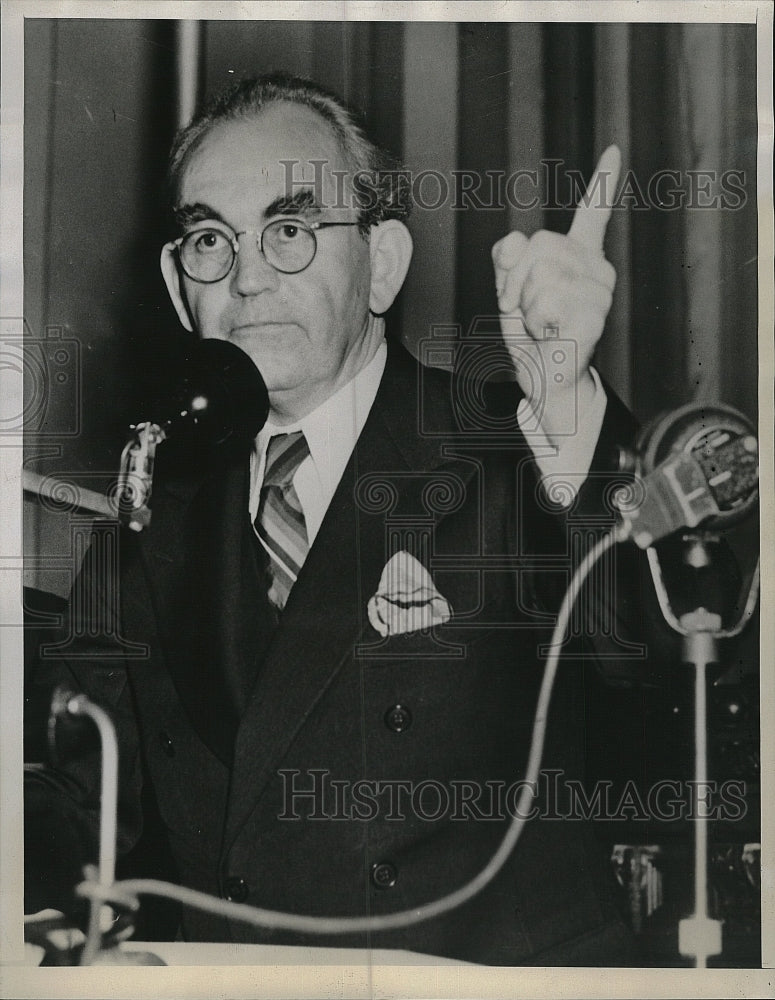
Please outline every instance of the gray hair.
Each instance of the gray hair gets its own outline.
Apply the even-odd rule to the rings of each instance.
[[[168,186],[173,206],[178,196],[180,181],[187,157],[203,135],[217,123],[250,118],[260,113],[263,108],[274,102],[289,102],[309,108],[319,114],[329,125],[339,144],[349,168],[353,173],[353,185],[361,232],[367,234],[370,227],[386,219],[406,220],[411,210],[411,187],[407,173],[393,157],[370,140],[351,109],[335,94],[309,80],[282,72],[275,72],[238,82],[209,102],[194,118],[190,124],[178,132],[173,143],[168,164]]]

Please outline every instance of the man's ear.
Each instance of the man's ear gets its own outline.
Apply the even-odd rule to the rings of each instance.
[[[382,315],[388,310],[403,284],[412,257],[413,247],[411,235],[403,223],[391,218],[371,228],[370,236],[371,281],[369,307],[371,311],[377,315]]]
[[[178,315],[180,322],[189,332],[193,332],[193,325],[186,302],[181,290],[180,275],[176,254],[172,243],[168,243],[162,248],[160,260],[161,271],[170,297]]]

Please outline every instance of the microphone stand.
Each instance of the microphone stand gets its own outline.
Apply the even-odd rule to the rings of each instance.
[[[707,959],[722,952],[721,921],[711,918],[708,911],[708,823],[710,815],[708,798],[699,791],[708,786],[707,701],[707,666],[718,661],[718,640],[738,635],[750,619],[756,606],[759,588],[759,564],[758,560],[742,614],[734,625],[723,629],[721,616],[701,606],[676,618],[667,594],[656,549],[649,546],[647,553],[651,573],[661,612],[668,625],[682,637],[682,661],[694,666],[694,714],[695,760],[694,775],[697,799],[694,821],[694,913],[679,922],[679,953],[693,959],[697,968],[707,968]],[[684,563],[699,570],[710,566],[712,559],[710,542],[719,537],[708,531],[684,535]]]
[[[118,784],[118,769],[119,749],[115,727],[109,714],[83,693],[74,693],[62,686],[54,691],[49,719],[48,736],[52,752],[55,748],[57,720],[63,715],[88,716],[97,728],[100,742],[101,760],[99,848],[98,866],[86,865],[85,879],[97,882],[103,889],[110,890],[115,881],[117,840]],[[110,906],[91,898],[85,940],[79,962],[82,967],[100,963],[101,957],[109,964],[138,965],[163,965],[167,963],[150,951],[119,951],[119,944],[134,932],[132,924],[114,931],[114,924],[120,917],[114,915]],[[130,907],[129,916],[133,913],[136,907]]]

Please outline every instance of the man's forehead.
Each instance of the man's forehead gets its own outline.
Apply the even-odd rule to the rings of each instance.
[[[311,109],[288,102],[274,102],[253,116],[214,124],[200,139],[190,153],[183,169],[179,189],[179,204],[207,200],[202,196],[213,191],[234,192],[252,190],[256,196],[272,200],[282,195],[293,196],[305,186],[315,191],[318,200],[326,204],[342,186],[342,177],[350,173],[338,139],[328,122]]]

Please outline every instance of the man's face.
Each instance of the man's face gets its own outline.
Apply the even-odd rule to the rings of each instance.
[[[180,291],[195,331],[202,337],[230,340],[249,354],[264,375],[275,414],[289,418],[309,412],[355,374],[369,355],[369,309],[370,267],[369,246],[354,226],[325,228],[316,232],[318,248],[313,262],[302,272],[286,275],[275,270],[258,250],[256,234],[273,218],[288,216],[314,221],[356,221],[350,198],[337,197],[333,170],[348,170],[339,146],[327,123],[311,109],[279,101],[248,120],[220,123],[207,132],[186,161],[175,206],[186,218],[184,230],[195,229],[210,221],[223,223],[235,233],[254,231],[239,237],[239,251],[230,274],[218,282],[203,285],[180,273]],[[323,200],[323,206],[306,204],[300,180]],[[315,188],[314,160],[325,161],[316,176],[323,181]],[[291,188],[288,168],[280,161],[293,161]],[[294,195],[298,203],[281,204]]]

